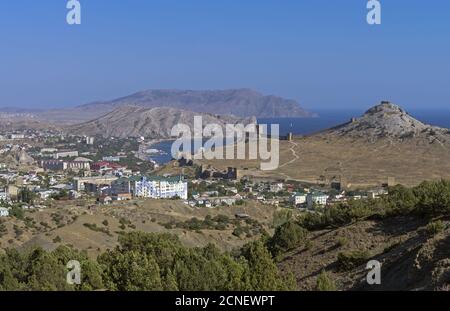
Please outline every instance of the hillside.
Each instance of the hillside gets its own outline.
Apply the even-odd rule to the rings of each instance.
[[[392,177],[399,183],[411,186],[416,185],[424,180],[435,180],[443,178],[450,178],[450,137],[449,130],[424,124],[408,114],[398,106],[388,103],[383,103],[368,110],[365,114],[351,122],[305,137],[294,137],[293,141],[280,141],[280,164],[278,170],[266,172],[259,171],[259,161],[202,161],[222,169],[228,166],[234,166],[244,169],[247,175],[296,180],[311,183],[329,184],[331,180],[345,179],[350,188],[361,188],[377,186],[387,182],[388,178]]]
[[[417,120],[400,107],[389,102],[382,102],[381,104],[373,107],[367,111],[364,115],[359,118],[355,118],[348,123],[323,132],[324,135],[333,135],[350,138],[360,138],[367,139],[368,142],[375,142],[381,139],[397,140],[422,139],[431,143],[437,142],[440,143],[448,143],[450,139],[450,130],[424,124]]]
[[[449,288],[450,229],[447,221],[447,229],[435,235],[428,234],[426,230],[427,220],[413,217],[396,217],[391,219],[381,220],[368,220],[337,228],[311,232],[306,245],[284,254],[279,263],[281,271],[292,271],[296,276],[298,285],[301,290],[316,290],[317,279],[321,272],[325,270],[330,278],[336,283],[337,289],[344,290],[444,290]],[[368,261],[373,259],[377,260],[382,264],[381,285],[369,286],[366,281],[367,270],[365,266]],[[339,264],[339,254],[350,254],[356,251],[367,254],[366,258],[350,269],[342,269]]]
[[[213,123],[220,125],[224,130],[226,124],[233,124],[240,122],[246,124],[256,121],[250,118],[245,119],[229,116],[222,116],[203,113],[197,113],[180,109],[160,107],[152,108],[148,108],[137,106],[126,106],[120,107],[100,118],[80,124],[68,127],[68,132],[91,136],[100,135],[107,137],[111,136],[123,138],[130,137],[138,137],[142,136],[154,138],[171,138],[171,129],[177,124],[185,124],[190,126],[193,131],[194,116],[202,116],[204,125]]]
[[[14,112],[12,107],[9,111],[0,110],[0,131],[23,130],[33,129],[42,130],[58,130],[59,127],[51,123],[44,121],[37,117],[34,113],[30,112]]]

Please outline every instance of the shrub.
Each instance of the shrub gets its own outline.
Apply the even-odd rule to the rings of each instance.
[[[56,236],[53,240],[53,243],[60,243],[62,240],[60,236]]]
[[[239,226],[235,228],[232,234],[237,237],[239,237],[244,233],[242,228]]]
[[[342,247],[347,245],[348,243],[348,239],[344,237],[339,237],[337,240],[337,244],[336,242],[337,247]]]
[[[336,291],[336,286],[335,282],[331,279],[328,273],[324,270],[320,273],[320,274],[317,279],[316,286],[316,290],[319,291]]]
[[[288,251],[305,243],[308,231],[295,222],[290,221],[283,225],[277,228],[274,235],[268,242],[268,247],[274,257],[283,252]]]
[[[95,224],[85,223],[82,225],[88,228],[93,231],[97,232],[101,232],[107,234],[108,236],[112,236],[108,229],[100,227],[99,227]]]
[[[440,220],[432,222],[430,222],[426,227],[426,231],[428,234],[433,236],[441,232],[445,229],[445,227],[444,223]]]

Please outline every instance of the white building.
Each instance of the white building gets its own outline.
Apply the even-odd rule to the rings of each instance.
[[[59,151],[61,152],[57,152],[53,154],[54,159],[64,158],[69,157],[78,157],[78,151]]]
[[[9,211],[8,209],[4,207],[0,207],[0,217],[8,217],[9,215]]]
[[[42,148],[40,151],[41,154],[50,154],[55,153],[59,150],[56,148]]]
[[[122,157],[118,156],[106,156],[102,158],[102,161],[113,162],[120,162],[120,161]]]
[[[161,198],[166,199],[171,198],[178,197],[185,200],[188,198],[188,188],[187,183],[182,176],[174,177],[166,177],[153,176],[149,177],[134,177],[132,182],[133,182],[134,197],[140,197],[160,199]]]
[[[85,143],[88,145],[93,145],[94,143],[95,138],[93,137],[86,137],[85,139]]]
[[[307,202],[307,206],[310,210],[311,209],[316,205],[316,206],[320,206],[322,207],[326,205],[329,196],[319,191],[314,191],[316,192],[309,193],[306,200]]]
[[[270,192],[276,193],[277,192],[283,191],[284,186],[283,183],[274,183],[276,184],[271,184],[270,187]]]
[[[19,139],[24,139],[25,137],[25,135],[23,134],[11,134],[7,136],[10,137],[8,138],[12,140]]]
[[[307,197],[307,193],[303,192],[295,192],[297,193],[293,193],[290,198],[290,202],[294,204],[295,206],[300,205],[306,203]]]
[[[7,189],[4,189],[0,190],[0,201],[6,202],[10,202],[10,197],[8,192]]]

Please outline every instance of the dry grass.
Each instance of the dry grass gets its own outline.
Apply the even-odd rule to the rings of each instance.
[[[233,166],[246,170],[242,173],[250,176],[289,179],[312,183],[318,183],[325,177],[327,181],[335,177],[344,176],[353,188],[371,187],[387,182],[388,177],[394,177],[398,183],[410,186],[416,185],[425,180],[434,180],[444,178],[450,178],[450,148],[438,143],[431,143],[421,140],[412,140],[404,142],[396,142],[386,139],[381,139],[374,143],[368,143],[360,139],[350,139],[320,135],[316,135],[311,137],[297,138],[292,142],[280,141],[280,166],[277,170],[265,172],[259,170],[258,161],[235,160],[202,160],[201,163],[224,169],[228,166]]]
[[[123,231],[167,232],[177,235],[184,245],[192,247],[203,246],[213,243],[223,250],[231,250],[259,237],[237,237],[232,235],[233,227],[221,231],[217,230],[203,230],[196,232],[185,229],[166,229],[163,225],[171,221],[182,222],[195,217],[202,220],[207,216],[226,215],[233,219],[236,213],[246,213],[263,225],[268,232],[272,233],[271,225],[275,208],[270,206],[263,206],[256,202],[250,202],[243,206],[229,207],[221,207],[213,209],[201,208],[203,209],[192,208],[179,201],[153,200],[138,200],[121,204],[106,206],[98,206],[94,209],[90,210],[86,207],[77,206],[70,202],[57,202],[54,207],[42,211],[26,212],[26,216],[31,219],[29,223],[35,223],[31,226],[27,226],[25,222],[14,218],[3,219],[8,232],[0,238],[0,247],[28,248],[35,246],[41,246],[46,249],[53,249],[60,245],[70,245],[78,249],[86,250],[93,257],[106,250],[114,248],[117,244],[118,234]],[[15,235],[14,225],[24,231],[19,237]],[[93,230],[84,224],[95,225],[103,230]],[[54,219],[56,214],[63,220],[56,223]],[[62,240],[59,244],[53,241],[58,237]],[[103,225],[106,219],[107,226]]]

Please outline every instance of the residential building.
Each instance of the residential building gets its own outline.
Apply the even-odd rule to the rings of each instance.
[[[25,135],[23,134],[10,134],[9,133],[8,138],[12,140],[19,139],[24,139],[25,137]]]
[[[43,160],[42,162],[41,160],[41,165],[44,170],[51,171],[63,171],[67,169],[67,162],[66,162],[59,160]]]
[[[107,157],[103,157],[102,160],[108,162],[120,162],[121,158],[120,156],[105,156]]]
[[[100,172],[105,171],[111,170],[115,170],[123,168],[124,167],[116,163],[113,163],[105,161],[101,161],[95,163],[91,165],[92,170]]]
[[[131,200],[132,198],[132,194],[130,193],[117,193],[112,195],[112,199],[115,201],[124,201]]]
[[[85,143],[88,145],[93,145],[94,143],[95,138],[93,137],[86,137],[85,139]]]
[[[111,177],[105,176],[99,176],[97,177],[75,177],[74,180],[74,190],[79,191],[84,191],[85,189],[85,184],[108,185],[111,185],[113,181],[117,180],[118,178],[114,176],[109,176]]]
[[[74,171],[86,170],[90,170],[90,160],[82,160],[82,158],[78,158],[80,159],[74,159],[76,160],[67,162],[67,168]]]
[[[181,199],[187,199],[188,195],[188,188],[187,183],[182,176],[170,177],[151,176],[149,177],[134,177],[132,182],[134,185],[132,186],[134,190],[134,196],[139,197],[155,198],[157,199],[162,198],[164,199],[178,197]]]
[[[283,191],[284,186],[283,183],[274,183],[276,184],[271,184],[270,187],[270,192],[276,193],[282,191]]]
[[[120,178],[112,182],[111,187],[111,192],[114,196],[114,194],[127,193],[132,193],[132,183],[130,179],[128,178]]]
[[[307,195],[307,200],[306,198],[308,208],[311,209],[315,206],[320,206],[322,207],[326,205],[329,196],[326,194],[322,192],[318,191],[313,191]]]
[[[9,215],[9,211],[8,209],[4,207],[0,207],[0,217],[8,217]]]
[[[59,151],[61,152],[57,152],[53,154],[54,159],[64,158],[69,157],[78,157],[78,151]]]
[[[102,204],[110,204],[112,202],[112,198],[110,196],[106,195],[102,195],[102,196],[98,198],[98,202]]]
[[[295,206],[305,204],[307,199],[307,193],[305,192],[296,192],[292,194],[290,198],[290,202],[294,204]]]
[[[367,196],[368,194],[368,198],[372,199],[376,199],[383,195],[389,194],[387,193],[389,192],[385,189],[378,189],[374,190],[368,191]]]
[[[10,199],[15,200],[17,199],[20,189],[17,185],[10,184],[9,186],[8,184],[8,194],[10,198]]]
[[[7,202],[11,201],[10,200],[10,197],[8,192],[7,189],[3,189],[1,190],[0,191],[0,201]]]
[[[52,154],[57,152],[59,150],[56,148],[42,148],[40,151],[41,154]]]
[[[44,170],[51,171],[60,171],[71,170],[75,171],[86,170],[90,170],[90,160],[83,158],[78,158],[73,161],[51,160],[45,160],[41,161],[41,165]]]

